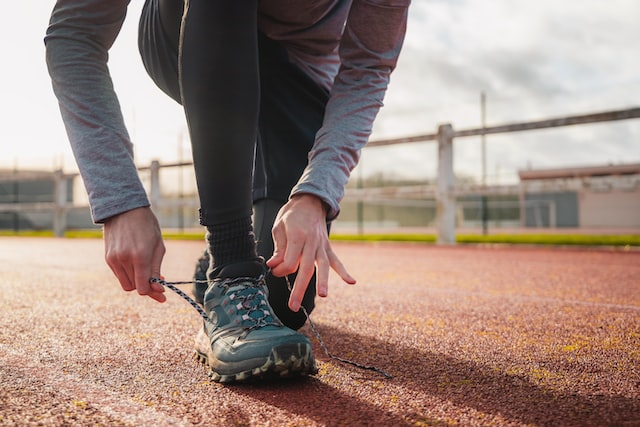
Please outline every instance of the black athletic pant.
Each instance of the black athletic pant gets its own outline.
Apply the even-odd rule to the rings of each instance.
[[[290,62],[285,47],[261,34],[257,31],[257,0],[189,0],[187,13],[183,15],[183,2],[179,0],[146,0],[140,23],[139,45],[145,67],[156,84],[171,97],[184,106],[190,130],[195,169],[201,205],[201,221],[203,225],[219,224],[251,214],[253,201],[254,224],[258,242],[258,254],[268,259],[273,251],[271,227],[279,209],[285,202],[307,163],[307,156],[322,121],[329,94],[303,72]],[[269,276],[270,302],[279,317],[289,326],[304,324],[303,313],[291,313],[286,306],[288,295],[284,281]],[[315,277],[305,296],[303,304],[308,310],[312,310],[315,287]]]

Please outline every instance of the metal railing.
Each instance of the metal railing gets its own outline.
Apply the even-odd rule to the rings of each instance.
[[[456,190],[454,184],[453,155],[453,143],[455,138],[517,132],[602,122],[606,122],[640,118],[640,107],[581,115],[553,118],[536,121],[512,123],[494,126],[458,130],[454,130],[452,124],[441,124],[436,133],[370,142],[367,147],[375,147],[414,142],[437,141],[438,148],[437,184],[435,194],[437,203],[436,212],[437,219],[436,224],[437,240],[438,244],[455,244],[455,227],[456,211],[455,202]],[[485,189],[477,188],[476,194],[482,194]]]
[[[456,138],[515,132],[640,118],[640,108],[633,108],[598,113],[554,118],[536,121],[514,123],[485,127],[457,130],[450,124],[443,124],[439,126],[436,133],[391,139],[370,141],[367,147],[376,147],[417,142],[433,141],[438,143],[437,183],[436,187],[422,186],[419,193],[434,195],[436,205],[436,223],[437,243],[442,244],[454,244],[456,239],[456,197],[465,194],[487,195],[492,194],[504,194],[506,187],[479,185],[472,188],[456,187],[454,183],[453,156],[453,143]],[[38,203],[0,203],[0,212],[24,212],[28,211],[51,212],[54,232],[55,236],[63,236],[67,226],[66,217],[69,210],[81,208],[68,202],[69,198],[67,181],[75,179],[78,174],[66,174],[61,171],[56,171],[48,175],[54,182],[54,196],[52,202]],[[192,166],[192,162],[184,162],[162,165],[155,160],[150,166],[140,167],[140,171],[150,172],[149,196],[153,207],[197,207],[197,198],[193,196],[184,198],[168,199],[162,196],[160,169],[168,167],[183,167]],[[5,182],[15,180],[42,179],[43,175],[39,173],[32,175],[22,173],[0,175],[0,180]],[[351,190],[352,196],[359,198],[366,194],[370,197],[376,191],[368,190],[359,195]],[[555,212],[551,212],[552,218],[555,223]],[[396,192],[404,191],[396,188]],[[513,187],[507,191],[514,191]]]

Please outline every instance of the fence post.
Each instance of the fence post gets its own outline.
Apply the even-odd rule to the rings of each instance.
[[[519,223],[521,228],[525,228],[526,226],[526,202],[525,191],[522,185],[523,184],[520,184],[519,191],[519,214],[520,218],[519,219]]]
[[[160,168],[160,164],[158,160],[153,160],[150,166],[150,187],[149,194],[151,206],[157,210],[161,195],[160,180],[159,175]]]
[[[455,196],[453,192],[454,181],[453,160],[453,129],[451,124],[444,124],[439,126],[437,135],[438,147],[437,190],[436,203],[437,201],[437,244],[455,244],[455,217],[456,213],[455,202]]]
[[[160,222],[160,199],[162,192],[160,188],[160,162],[157,160],[153,160],[149,169],[150,176],[149,191],[149,201],[157,217]]]
[[[53,176],[54,182],[54,201],[53,226],[54,235],[57,237],[64,237],[65,231],[67,227],[66,215],[67,213],[66,206],[68,198],[68,192],[67,181],[62,170],[55,171]]]

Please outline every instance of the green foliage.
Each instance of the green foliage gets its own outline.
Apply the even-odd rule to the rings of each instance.
[[[456,236],[457,243],[470,244],[519,244],[542,245],[552,245],[563,246],[567,245],[588,246],[640,246],[640,235],[599,235],[565,234],[495,234],[489,235],[467,234],[460,234]],[[333,234],[330,239],[338,241],[367,241],[371,242],[378,241],[415,242],[432,243],[436,242],[436,236],[429,234],[393,234]]]
[[[460,234],[456,236],[457,243],[464,244],[512,244],[566,246],[619,246],[640,247],[640,234],[617,235],[565,234],[558,233],[546,234],[492,234],[488,235],[474,234]],[[334,241],[389,242],[403,242],[436,243],[436,236],[432,234],[386,233],[349,234],[333,233],[330,239]],[[53,232],[49,230],[35,231],[22,231],[0,230],[0,236],[43,237],[53,237]],[[166,232],[162,234],[166,240],[191,240],[204,241],[203,233],[193,232],[180,233],[176,232]],[[97,229],[89,230],[70,230],[65,233],[66,238],[102,238],[102,230]]]

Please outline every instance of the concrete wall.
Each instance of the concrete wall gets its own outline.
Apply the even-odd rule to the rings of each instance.
[[[633,191],[629,191],[613,190],[605,192],[590,192],[582,191],[579,195],[579,219],[581,227],[640,227],[640,189]]]

